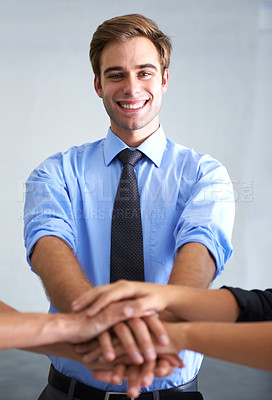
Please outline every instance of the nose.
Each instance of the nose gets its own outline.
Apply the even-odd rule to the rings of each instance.
[[[137,77],[130,75],[128,75],[124,81],[124,83],[123,90],[124,94],[128,95],[132,97],[139,93],[141,91],[139,79],[138,81]]]

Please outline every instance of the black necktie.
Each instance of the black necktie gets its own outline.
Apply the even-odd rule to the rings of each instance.
[[[111,240],[111,259],[110,282],[114,282],[121,279],[131,280],[144,281],[144,271],[143,248],[142,228],[140,204],[137,180],[134,169],[135,164],[144,156],[140,151],[125,149],[118,154],[117,156],[123,165],[122,173],[115,199],[112,217]]]

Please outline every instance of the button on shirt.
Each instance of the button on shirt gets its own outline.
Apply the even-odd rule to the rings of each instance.
[[[145,274],[146,281],[166,284],[170,276],[177,250],[187,242],[198,242],[206,246],[213,256],[216,264],[218,274],[222,271],[226,262],[233,252],[230,241],[234,217],[234,204],[232,186],[226,170],[220,163],[209,156],[197,153],[166,138],[161,127],[137,148],[145,155],[135,167],[140,197],[142,218]],[[25,240],[28,262],[35,243],[42,237],[48,235],[58,236],[67,242],[74,252],[87,276],[94,285],[108,284],[110,280],[111,219],[114,201],[122,170],[121,162],[115,156],[127,146],[109,129],[107,137],[96,142],[72,148],[66,152],[54,155],[46,160],[32,172],[26,184],[25,223]],[[195,376],[201,364],[201,355],[184,350],[181,354],[186,367],[182,369],[176,369],[172,375],[162,379],[156,378],[150,387],[142,390],[155,390],[167,388],[185,383]],[[116,386],[94,380],[90,371],[76,362],[56,357],[50,357],[57,370],[86,384],[107,391],[126,391],[126,384]],[[51,304],[50,311],[56,312]]]

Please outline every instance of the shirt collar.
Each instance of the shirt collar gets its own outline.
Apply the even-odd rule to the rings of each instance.
[[[160,166],[163,154],[165,149],[166,143],[166,138],[163,131],[163,127],[159,127],[156,131],[145,140],[137,149],[139,150],[144,154],[158,167]],[[104,142],[104,153],[105,163],[107,167],[112,160],[116,157],[119,152],[128,147],[127,145],[112,132],[110,128]]]

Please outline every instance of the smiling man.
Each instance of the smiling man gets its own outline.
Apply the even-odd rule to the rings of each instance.
[[[159,113],[162,101],[162,97],[167,88],[168,82],[168,69],[162,70],[160,63],[158,52],[152,42],[145,37],[136,37],[122,43],[118,42],[109,45],[105,47],[101,55],[100,64],[100,76],[95,75],[95,89],[98,95],[102,98],[106,110],[111,120],[111,130],[124,142],[131,147],[137,147],[149,136],[159,128]]]
[[[34,270],[40,277],[51,300],[51,312],[71,312],[72,302],[96,286],[120,279],[142,280],[164,284],[171,283],[205,288],[223,269],[232,252],[230,241],[234,216],[233,194],[229,177],[224,167],[210,156],[197,153],[166,138],[158,119],[163,97],[168,85],[171,42],[152,20],[137,14],[131,14],[107,20],[99,26],[92,38],[90,49],[90,58],[94,73],[94,89],[102,100],[111,123],[106,138],[59,153],[49,158],[33,171],[27,182],[25,213],[25,239],[28,260]],[[53,356],[49,384],[39,399],[123,399],[127,384],[109,384],[96,381],[83,365]],[[181,354],[186,368],[176,370],[166,379],[155,378],[152,384],[142,388],[141,399],[175,399],[182,391],[196,391],[196,378],[201,362],[201,354],[185,351]],[[142,356],[148,360],[154,360],[153,348],[149,346],[140,354],[135,350],[134,356],[136,365]],[[164,313],[159,316],[163,319],[172,320],[172,315]],[[109,337],[106,332],[100,340],[107,341]],[[140,321],[144,330],[146,325]]]

